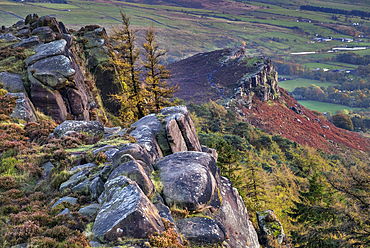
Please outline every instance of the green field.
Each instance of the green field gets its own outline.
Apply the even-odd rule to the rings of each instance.
[[[324,82],[326,83],[324,83],[318,80],[314,80],[296,77],[289,76],[285,76],[279,75],[279,77],[287,77],[294,78],[293,80],[279,81],[278,83],[279,87],[281,87],[291,92],[297,87],[308,87],[314,84],[320,87],[324,87],[326,88],[329,86],[333,86],[337,84],[331,83]]]
[[[316,101],[305,100],[301,100],[297,102],[301,103],[300,104],[309,109],[314,110],[321,112],[326,112],[331,111],[329,112],[334,113],[337,111],[345,109],[350,110],[359,110],[362,108],[352,108],[344,105],[336,104],[329,103]]]
[[[244,5],[252,5],[254,10],[242,10],[239,6],[230,4],[222,8],[203,8],[171,6],[170,0],[163,0],[161,5],[142,4],[149,1],[139,0],[134,3],[114,0],[105,2],[100,1],[68,0],[68,4],[15,2],[8,0],[0,0],[0,21],[2,25],[9,26],[24,18],[30,13],[36,13],[40,16],[50,15],[55,17],[69,28],[78,29],[87,24],[97,24],[105,27],[110,34],[112,25],[118,25],[121,19],[119,12],[123,11],[131,17],[131,24],[141,32],[145,28],[152,25],[156,28],[159,45],[169,50],[168,57],[168,62],[172,62],[198,53],[240,45],[243,40],[247,43],[246,48],[251,56],[263,54],[270,56],[277,54],[287,54],[291,52],[314,51],[324,51],[333,46],[348,45],[340,42],[308,43],[317,35],[339,37],[349,37],[323,25],[340,25],[352,28],[351,23],[346,23],[343,16],[339,21],[333,21],[330,13],[306,11],[300,11],[299,6],[307,4],[344,9],[370,10],[370,1],[352,1],[350,6],[345,0],[332,1],[304,0],[279,0],[267,3],[263,2],[244,1]],[[313,65],[311,61],[304,61],[313,69],[318,67],[335,69],[335,65]],[[299,17],[311,20],[313,23],[297,22]],[[370,50],[355,52],[359,54],[369,54]],[[370,26],[370,20],[362,20],[366,26]],[[296,56],[298,63],[302,56]],[[358,21],[358,17],[352,17],[354,21]],[[306,57],[315,60],[316,56]],[[142,33],[138,32],[139,41]],[[323,55],[318,53],[317,58]]]

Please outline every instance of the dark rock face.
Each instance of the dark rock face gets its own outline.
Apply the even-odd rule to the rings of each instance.
[[[100,139],[104,136],[104,126],[100,122],[94,121],[66,121],[61,124],[55,128],[54,132],[54,136],[57,138],[61,138],[66,132],[71,131],[79,132],[87,134],[89,138],[90,137],[95,138],[99,140]]]
[[[260,228],[261,232],[260,238],[261,242],[261,244],[265,246],[266,247],[272,247],[268,238],[268,236],[272,236],[277,241],[279,245],[282,245],[282,247],[290,247],[289,245],[287,246],[283,245],[286,243],[287,239],[282,226],[280,222],[277,218],[273,210],[266,210],[258,212],[257,211],[258,224]]]
[[[209,218],[199,217],[190,218],[184,219],[177,221],[177,226],[181,234],[192,244],[213,244],[217,243],[217,244],[221,243],[226,239],[226,235],[220,226],[216,222]]]
[[[116,240],[121,237],[144,238],[156,232],[160,233],[164,231],[164,226],[156,208],[144,194],[136,183],[128,179],[121,176],[107,182],[105,188],[109,196],[103,204],[98,213],[92,231],[96,238],[103,243]],[[115,181],[123,180],[130,183],[127,185],[126,183],[121,186],[117,183]]]
[[[29,77],[31,84],[31,99],[35,107],[43,111],[45,114],[53,117],[53,119],[60,121],[64,121],[67,115],[67,109],[65,105],[62,97],[59,91],[55,91],[43,85],[36,80],[33,80],[33,76]]]
[[[186,208],[191,211],[195,211],[206,207],[207,205],[217,193],[216,182],[211,170],[206,166],[211,163],[210,167],[216,167],[216,162],[209,154],[197,152],[180,152],[165,157],[157,162],[155,166],[160,172],[160,179],[163,185],[163,193],[165,202],[170,206],[176,206],[182,208]]]

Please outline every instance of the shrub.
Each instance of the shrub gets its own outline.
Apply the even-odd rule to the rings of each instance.
[[[51,229],[47,229],[44,234],[46,236],[55,239],[60,242],[65,240],[65,239],[71,235],[72,231],[73,230],[71,230],[65,226],[56,226]]]
[[[6,233],[4,238],[10,243],[14,245],[14,244],[18,244],[22,243],[27,242],[29,238],[37,236],[41,231],[39,226],[32,221],[26,221],[24,224],[13,227],[13,231]]]
[[[174,226],[171,222],[164,220],[166,231],[165,231],[161,234],[149,235],[149,241],[151,246],[158,247],[177,248],[185,247],[179,242],[178,237],[179,239],[179,237],[174,228]]]
[[[0,189],[2,189],[6,190],[18,188],[19,186],[18,182],[12,177],[10,176],[2,176],[4,177],[0,177]]]
[[[57,247],[57,241],[54,239],[47,237],[35,237],[37,238],[32,238],[30,244],[31,247],[50,248],[52,248]]]
[[[351,118],[343,114],[339,113],[337,114],[332,116],[332,123],[337,127],[345,129],[351,131],[353,131],[353,124]]]

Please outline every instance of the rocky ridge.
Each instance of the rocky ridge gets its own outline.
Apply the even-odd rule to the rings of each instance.
[[[193,123],[185,106],[177,106],[163,109],[158,115],[149,115],[133,124],[134,130],[129,134],[137,139],[136,143],[124,143],[114,146],[96,147],[92,152],[104,152],[107,156],[106,164],[98,166],[92,163],[75,166],[69,172],[72,176],[60,186],[60,191],[67,195],[55,203],[53,207],[66,200],[72,204],[76,202],[77,198],[67,196],[70,192],[91,197],[92,203],[80,209],[80,213],[88,218],[94,223],[92,229],[95,245],[108,246],[126,238],[147,239],[149,235],[166,231],[166,221],[171,222],[177,232],[191,244],[196,245],[202,245],[223,244],[223,247],[260,247],[256,232],[248,218],[248,213],[243,201],[229,179],[221,176],[219,168],[216,166],[217,152],[209,148],[201,147],[195,131]],[[63,123],[64,128],[56,127],[55,137],[61,128],[66,136],[70,132],[79,132],[80,121],[70,122],[67,126]],[[108,135],[103,139],[113,140],[128,131],[122,130]],[[68,210],[64,209],[62,214],[68,214]],[[85,132],[90,128],[86,126]]]

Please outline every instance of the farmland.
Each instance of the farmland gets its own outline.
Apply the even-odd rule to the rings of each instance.
[[[370,36],[364,27],[370,27],[370,18],[361,18],[357,16],[338,16],[334,19],[332,14],[323,12],[300,10],[301,5],[310,5],[347,10],[370,11],[370,2],[355,0],[349,4],[343,0],[333,2],[313,0],[305,1],[278,0],[271,3],[248,1],[231,1],[221,0],[216,4],[210,0],[200,2],[179,0],[173,1],[157,1],[135,0],[120,1],[112,0],[68,0],[67,4],[28,2],[18,2],[7,0],[0,0],[0,20],[2,25],[9,26],[25,17],[28,13],[36,13],[40,16],[45,15],[50,15],[55,17],[69,28],[77,30],[84,25],[97,24],[105,27],[110,34],[112,26],[120,24],[120,11],[127,13],[131,18],[131,24],[138,30],[137,37],[141,44],[144,31],[147,27],[153,25],[157,33],[157,39],[160,47],[168,50],[167,62],[171,63],[191,56],[197,53],[238,46],[244,41],[248,56],[266,55],[275,60],[281,60],[287,63],[299,64],[306,70],[320,69],[326,68],[330,70],[357,70],[357,65],[332,61],[336,54],[328,52],[331,48],[345,46],[370,46]],[[325,88],[337,82],[324,82],[296,77],[292,81],[280,82],[280,86],[291,92],[296,87],[309,86],[314,84]],[[337,41],[323,42],[313,42],[314,37],[329,37],[337,38],[351,38],[358,41],[349,43]],[[359,55],[370,55],[370,49],[355,51]],[[292,55],[293,52],[317,52],[309,55]],[[353,37],[352,33],[364,38]],[[353,26],[357,21],[361,26]]]

